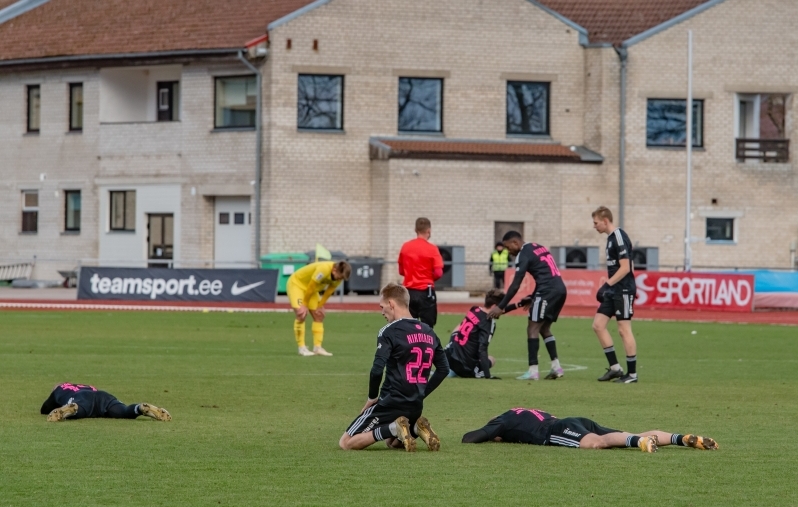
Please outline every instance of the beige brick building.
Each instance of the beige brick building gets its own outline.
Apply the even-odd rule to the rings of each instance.
[[[245,265],[259,252],[305,251],[317,243],[348,253],[394,259],[419,215],[431,218],[435,243],[465,246],[466,262],[486,262],[498,230],[521,226],[527,238],[548,245],[602,246],[604,239],[592,230],[590,212],[601,203],[618,210],[620,171],[625,175],[623,226],[640,246],[658,247],[662,266],[682,265],[685,212],[685,121],[687,29],[694,31],[694,79],[699,141],[694,151],[692,219],[694,266],[791,267],[798,230],[796,176],[786,140],[792,140],[793,95],[798,79],[789,57],[798,6],[787,0],[686,0],[640,9],[639,16],[596,16],[597,10],[620,14],[636,7],[633,0],[572,1],[560,0],[444,0],[436,2],[339,0],[254,2],[238,0],[225,8],[185,6],[154,22],[155,0],[141,0],[127,12],[87,15],[82,30],[116,30],[103,21],[113,15],[150,30],[140,38],[121,34],[103,46],[61,33],[31,45],[30,24],[47,33],[67,9],[90,9],[86,1],[51,0],[0,24],[0,139],[0,263],[37,256],[36,278],[54,278],[54,269],[69,269],[79,261],[143,266],[156,257],[182,265]],[[255,244],[255,145],[253,76],[236,52],[252,41],[249,62],[262,72],[262,203],[259,250]],[[82,131],[69,130],[75,83],[82,83]],[[483,288],[490,282],[486,266],[470,265],[466,275],[467,288]],[[163,237],[164,216],[171,216],[172,244],[157,257],[153,229]],[[80,189],[80,231],[68,230],[71,192]],[[31,93],[39,95],[39,128],[31,130]],[[626,107],[623,164],[620,158],[621,103]],[[124,211],[120,192],[134,192],[135,208]],[[754,158],[738,161],[737,138],[755,139],[740,153]],[[626,93],[621,101],[621,54],[626,56]],[[31,210],[39,214],[36,232],[28,230]],[[398,279],[394,266],[387,265],[382,279]],[[37,206],[26,206],[26,193],[37,193]]]

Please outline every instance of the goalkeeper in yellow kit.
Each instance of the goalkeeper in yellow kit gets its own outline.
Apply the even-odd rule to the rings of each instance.
[[[334,262],[315,262],[301,268],[291,275],[287,283],[287,293],[291,306],[295,312],[294,332],[300,355],[305,356],[319,355],[324,356],[333,356],[322,347],[323,337],[323,322],[325,314],[323,307],[329,298],[344,280],[348,280],[351,274],[351,266],[346,261]],[[305,322],[309,312],[312,318],[312,329],[314,348],[312,353],[305,344]],[[324,291],[323,296],[319,295],[320,291]]]

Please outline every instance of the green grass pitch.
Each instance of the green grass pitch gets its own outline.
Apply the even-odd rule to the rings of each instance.
[[[637,386],[597,383],[606,363],[588,320],[565,319],[555,325],[561,361],[571,369],[558,381],[521,382],[513,379],[526,368],[523,316],[500,319],[490,353],[500,360],[494,371],[504,379],[497,381],[447,379],[426,403],[425,411],[442,440],[441,453],[428,453],[421,442],[417,454],[387,450],[381,443],[361,453],[338,450],[337,441],[364,403],[377,330],[385,323],[379,314],[329,314],[324,345],[336,356],[303,358],[296,354],[289,314],[0,312],[0,506],[80,505],[212,506],[297,505],[439,506],[580,505],[613,506],[798,505],[798,330],[792,327],[648,322],[635,322],[641,382]],[[722,449],[712,453],[669,446],[652,455],[629,449],[599,451],[506,444],[462,445],[461,434],[481,426],[492,416],[516,406],[543,408],[559,416],[587,416],[604,425],[634,432],[655,429],[711,435]],[[48,423],[38,412],[54,383],[65,381],[91,383],[129,403],[145,401],[169,408],[174,421],[162,423],[143,418],[133,421],[99,419]],[[444,343],[459,316],[442,316],[437,329]],[[549,365],[545,349],[541,347],[542,369]]]

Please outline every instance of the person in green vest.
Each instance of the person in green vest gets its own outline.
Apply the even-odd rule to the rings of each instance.
[[[504,289],[504,280],[505,272],[508,267],[509,261],[509,253],[501,242],[497,242],[494,250],[491,255],[489,271],[493,274],[494,280],[493,288],[500,289]]]

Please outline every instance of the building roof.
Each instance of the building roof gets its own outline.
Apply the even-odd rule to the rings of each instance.
[[[266,33],[268,24],[309,4],[311,0],[52,0],[0,25],[0,60],[19,60],[82,55],[111,55],[243,48],[246,42]]]
[[[535,0],[539,3],[557,12],[568,19],[587,29],[589,42],[595,44],[603,43],[618,46],[623,42],[654,27],[671,20],[703,4],[712,3],[705,0],[546,0]]]
[[[599,162],[603,160],[600,155],[580,147],[567,147],[562,145],[549,143],[456,139],[417,138],[410,139],[376,137],[370,139],[370,158],[383,160],[393,158],[502,161],[517,162]]]

